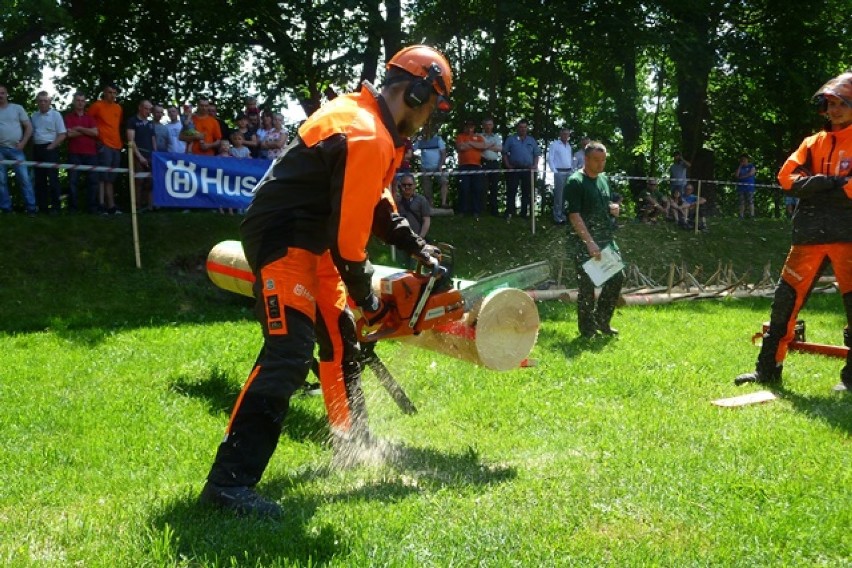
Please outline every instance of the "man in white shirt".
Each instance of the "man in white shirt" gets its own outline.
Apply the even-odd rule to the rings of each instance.
[[[503,141],[502,136],[498,133],[494,132],[494,124],[493,119],[487,118],[482,121],[482,136],[488,146],[482,151],[482,165],[484,170],[486,170],[486,188],[488,212],[493,216],[499,216],[498,205],[498,198],[500,191],[499,185],[502,173],[500,171],[502,163],[501,154]]]
[[[186,142],[180,140],[180,134],[184,126],[180,119],[179,112],[177,106],[172,105],[167,108],[167,114],[169,121],[165,126],[168,132],[168,144],[164,151],[172,153],[185,153],[186,149]],[[162,150],[158,146],[158,150]]]
[[[52,99],[44,90],[37,94],[36,99],[38,110],[31,115],[31,122],[33,127],[34,161],[59,163],[59,147],[66,138],[66,129],[64,120],[60,113],[51,107]],[[56,215],[60,214],[61,204],[60,198],[61,194],[57,169],[49,168],[35,167],[35,187],[36,201],[40,211]]]
[[[553,199],[553,219],[556,224],[563,225],[568,221],[564,211],[564,186],[573,169],[573,154],[569,139],[571,132],[569,128],[563,126],[560,130],[559,138],[550,144],[548,152],[548,164],[554,176]]]
[[[572,165],[573,170],[576,171],[583,169],[585,161],[585,148],[590,142],[590,138],[587,136],[583,136],[580,141],[580,147],[574,154]]]

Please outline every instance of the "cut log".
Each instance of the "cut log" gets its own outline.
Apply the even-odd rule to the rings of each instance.
[[[518,368],[528,356],[535,344],[540,323],[538,311],[533,300],[523,291],[511,288],[494,290],[484,299],[478,309],[467,313],[462,320],[424,332],[419,335],[400,338],[404,342],[499,371]]]
[[[512,280],[527,282],[540,277],[546,262],[510,271],[503,276],[489,277],[482,287],[477,284],[462,289],[473,289],[471,295],[474,301],[467,305],[464,319],[412,336],[397,339],[456,358],[472,362],[494,370],[505,370],[517,368],[527,359],[536,341],[540,322],[537,307],[528,294],[515,288],[501,287],[480,298],[483,288],[503,285]],[[207,268],[211,281],[220,288],[252,298],[254,277],[243,253],[241,243],[237,241],[225,241],[216,245],[208,255]],[[378,287],[380,276],[401,271],[390,267],[377,266],[373,284]]]
[[[234,240],[228,240],[219,243],[213,247],[208,255],[206,265],[208,276],[216,286],[225,290],[249,297],[254,297],[253,288],[255,278],[246,260],[241,243]]]

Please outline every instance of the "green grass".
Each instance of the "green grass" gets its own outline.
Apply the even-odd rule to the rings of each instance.
[[[543,323],[533,355],[539,366],[500,374],[395,342],[381,343],[378,352],[420,410],[415,416],[402,416],[369,372],[364,373],[373,430],[405,446],[400,458],[381,467],[333,469],[322,402],[316,397],[295,397],[284,433],[260,489],[281,503],[286,517],[278,523],[236,518],[197,507],[195,502],[238,391],[261,343],[248,300],[214,290],[198,267],[212,244],[236,236],[236,219],[212,215],[168,213],[141,218],[143,271],[135,269],[129,220],[80,217],[55,219],[0,218],[0,395],[0,430],[0,566],[49,566],[848,566],[852,555],[852,446],[852,397],[833,394],[841,361],[794,352],[787,360],[781,401],[733,410],[714,407],[708,401],[757,389],[732,386],[732,377],[751,368],[757,352],[748,339],[769,316],[769,299],[710,301],[619,309],[613,323],[623,331],[617,340],[588,343],[577,339],[575,306],[558,302],[539,303]],[[696,237],[664,226],[627,225],[619,233],[623,252],[646,272],[663,274],[671,262],[714,269],[720,259],[759,274],[767,261],[778,271],[790,239],[785,222],[717,220],[710,234]],[[457,274],[468,277],[546,258],[558,264],[561,231],[546,226],[532,238],[521,224],[484,219],[478,224],[437,218],[434,236],[457,245]],[[845,320],[838,295],[814,296],[803,313],[811,341],[839,344]],[[374,257],[386,258],[386,249],[374,247]]]

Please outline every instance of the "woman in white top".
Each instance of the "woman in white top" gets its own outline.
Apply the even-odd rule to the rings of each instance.
[[[257,131],[257,140],[260,147],[259,157],[263,159],[269,159],[267,152],[264,145],[265,138],[272,128],[273,115],[265,111],[261,116],[261,124]]]
[[[280,114],[274,114],[272,121],[272,129],[268,131],[262,144],[262,148],[266,150],[268,159],[273,160],[283,154],[284,148],[288,142],[288,132],[283,129],[283,116]]]

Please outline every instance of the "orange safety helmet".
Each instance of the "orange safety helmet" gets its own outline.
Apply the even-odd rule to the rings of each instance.
[[[386,67],[389,71],[392,66],[405,71],[416,77],[427,79],[435,92],[448,98],[453,87],[453,71],[448,60],[440,51],[427,45],[411,45],[401,49],[391,58]]]
[[[814,95],[819,105],[820,112],[825,112],[827,107],[827,102],[825,98],[828,95],[834,96],[842,100],[848,106],[852,109],[852,72],[847,72],[833,78],[824,84]]]

